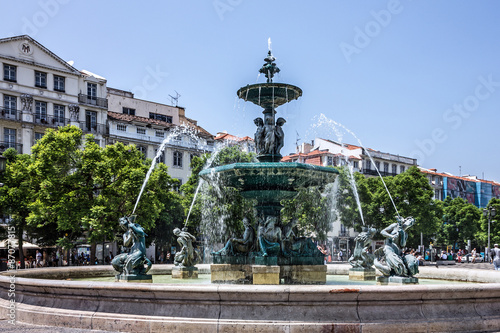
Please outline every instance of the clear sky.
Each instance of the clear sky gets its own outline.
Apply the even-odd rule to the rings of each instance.
[[[163,1],[86,1],[64,0],[14,1],[0,0],[0,37],[28,34],[66,61],[73,60],[75,68],[88,70],[106,78],[110,87],[133,91],[136,97],[172,105],[169,95],[180,94],[179,105],[185,107],[187,115],[213,134],[225,130],[234,135],[253,136],[255,128],[252,120],[261,114],[258,108],[235,98],[239,87],[257,82],[259,69],[268,50],[268,37],[272,39],[272,50],[281,72],[275,80],[296,85],[303,89],[303,97],[277,109],[278,115],[286,118],[284,155],[295,151],[295,142],[311,141],[316,136],[336,140],[333,130],[326,126],[315,127],[320,114],[342,124],[356,134],[366,147],[399,155],[417,157],[421,166],[459,175],[471,174],[500,182],[500,156],[498,147],[500,111],[500,2],[493,0],[474,1],[348,0],[300,1],[223,0]],[[346,134],[342,141],[357,144],[355,139]]]

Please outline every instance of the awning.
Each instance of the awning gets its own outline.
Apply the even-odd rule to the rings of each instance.
[[[0,249],[5,249],[12,248],[17,249],[19,248],[17,239],[10,240],[12,241],[6,240],[0,241]],[[40,247],[38,245],[24,241],[23,242],[23,249],[40,249]]]

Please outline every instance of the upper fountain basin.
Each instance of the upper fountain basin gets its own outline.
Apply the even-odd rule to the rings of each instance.
[[[302,95],[302,90],[298,87],[289,84],[279,83],[260,83],[258,84],[248,85],[239,89],[237,92],[238,97],[246,101],[250,101],[255,104],[265,108],[275,108],[292,100],[297,99]]]
[[[200,177],[210,182],[210,175],[217,175],[222,186],[228,186],[237,188],[244,197],[256,199],[260,201],[270,200],[278,202],[283,199],[292,199],[300,188],[306,188],[314,186],[323,186],[329,183],[333,183],[338,174],[338,170],[331,167],[323,167],[314,165],[299,163],[263,162],[259,163],[237,163],[206,169],[200,172]]]

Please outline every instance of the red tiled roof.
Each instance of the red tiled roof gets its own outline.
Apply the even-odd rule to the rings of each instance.
[[[475,182],[490,183],[490,184],[500,186],[500,183],[493,181],[486,180],[480,179],[474,179],[465,177],[457,176],[446,173],[441,173],[433,171],[429,169],[420,169],[420,171],[427,174],[436,175],[444,177],[459,179],[467,181]]]
[[[224,133],[215,137],[215,140],[221,140],[240,141],[253,141],[255,140],[248,136],[243,137],[239,137],[226,133]]]

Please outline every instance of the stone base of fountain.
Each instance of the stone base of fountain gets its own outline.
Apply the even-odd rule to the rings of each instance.
[[[236,284],[280,284],[282,280],[286,284],[326,284],[327,266],[325,265],[256,265],[234,264],[213,264],[210,266],[211,274],[211,283]]]
[[[145,274],[137,275],[130,275],[118,274],[116,275],[115,276],[115,281],[118,282],[124,282],[143,283],[152,283],[152,275]]]
[[[240,284],[252,284],[253,280],[252,269],[252,265],[242,264],[213,264],[210,266],[211,276],[211,283]]]
[[[326,284],[327,266],[325,265],[285,265],[280,267],[280,277],[284,279],[285,284]]]
[[[380,276],[376,278],[378,286],[379,285],[401,285],[414,284],[418,284],[418,278],[414,277],[404,277],[392,276],[390,277]]]
[[[365,281],[374,280],[376,279],[376,270],[372,268],[362,268],[354,267],[350,269],[349,270],[349,280]]]
[[[280,266],[256,265],[252,265],[253,285],[280,285]]]
[[[175,279],[197,279],[198,277],[198,268],[194,267],[182,267],[176,266],[172,268],[172,278]]]

